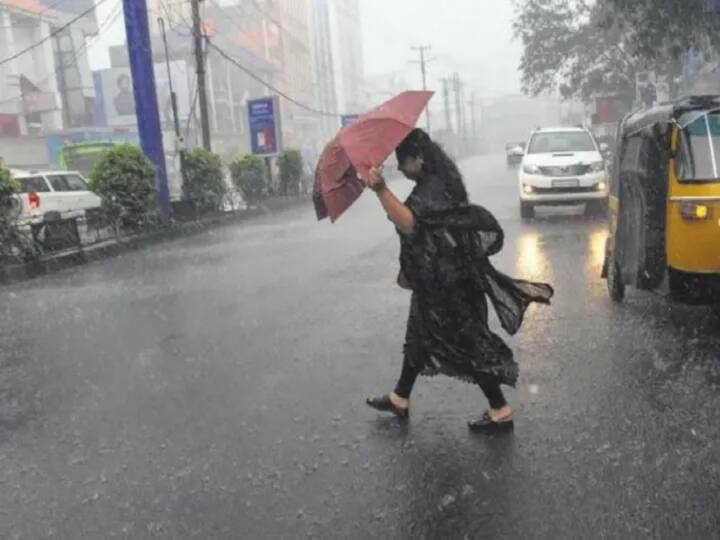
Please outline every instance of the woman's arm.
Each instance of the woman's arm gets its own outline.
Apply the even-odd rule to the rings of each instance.
[[[399,200],[387,186],[379,168],[373,168],[370,172],[370,177],[367,182],[368,186],[374,191],[390,219],[400,230],[406,234],[412,232],[415,225],[415,217],[411,210]]]

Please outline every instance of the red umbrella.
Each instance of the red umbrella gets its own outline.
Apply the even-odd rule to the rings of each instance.
[[[316,170],[313,197],[318,221],[329,216],[333,222],[358,199],[366,185],[362,178],[368,178],[371,167],[380,166],[416,125],[417,120],[434,93],[427,91],[407,91],[400,94],[360,117],[353,123],[344,127],[327,145],[320,156]]]

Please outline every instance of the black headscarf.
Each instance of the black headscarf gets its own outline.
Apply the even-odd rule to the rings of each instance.
[[[460,172],[455,164],[438,143],[433,142],[427,133],[421,129],[415,128],[410,133],[400,144],[396,149],[396,157],[400,165],[406,157],[423,157],[423,173],[434,176],[446,182],[446,192],[454,203],[461,204],[468,202],[468,195]]]

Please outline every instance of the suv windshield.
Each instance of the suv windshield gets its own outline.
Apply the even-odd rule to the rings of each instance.
[[[678,179],[684,182],[717,182],[720,177],[718,169],[718,161],[720,157],[720,110],[707,114],[689,113],[679,119],[682,128],[676,168]]]
[[[544,153],[573,152],[585,152],[597,150],[593,141],[588,133],[580,131],[561,131],[557,132],[548,132],[538,133],[533,136],[530,143],[528,152],[529,154]]]

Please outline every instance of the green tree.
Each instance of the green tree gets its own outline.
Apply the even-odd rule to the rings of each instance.
[[[219,209],[227,190],[224,179],[222,161],[218,155],[203,148],[194,148],[185,152],[184,164],[185,168],[184,196],[195,203],[200,210],[207,211],[215,211]]]
[[[115,226],[135,224],[144,221],[147,215],[157,211],[155,196],[156,191],[155,182],[155,171],[153,165],[137,146],[129,144],[121,144],[106,150],[93,167],[90,175],[91,179],[91,189],[102,197],[104,208],[109,218]]]
[[[0,262],[1,262],[10,244],[13,233],[12,229],[13,213],[14,206],[13,201],[13,197],[19,190],[19,185],[14,179],[10,171],[5,167],[3,159],[0,156]]]
[[[264,164],[262,159],[253,155],[246,155],[242,157],[238,156],[231,164],[231,176],[234,184],[242,193],[245,200],[249,203],[255,203],[261,200],[265,197],[267,189],[265,178],[266,173]]]
[[[7,216],[8,216],[12,207],[12,196],[19,191],[19,185],[14,179],[9,169],[5,168],[4,161],[0,156],[0,220]]]
[[[564,98],[579,98],[587,101],[594,93],[634,93],[635,77],[637,62],[635,51],[624,35],[621,24],[610,25],[605,0],[589,5],[582,1],[564,0],[525,0],[517,4],[516,17],[513,24],[515,34],[522,41],[523,51],[520,67],[523,90],[533,96],[558,90]]]
[[[620,24],[626,39],[632,46],[641,60],[647,63],[665,63],[679,59],[681,55],[690,50],[705,50],[717,47],[720,43],[718,14],[710,12],[707,0],[602,0],[604,10],[598,24],[603,28]]]
[[[680,69],[680,56],[691,50],[711,51],[720,45],[719,15],[708,13],[706,0],[564,0],[518,0],[514,28],[516,36],[523,42],[523,53],[520,66],[523,88],[529,94],[534,95],[559,89],[564,98],[576,97],[586,100],[594,94],[635,94],[635,76],[638,71],[653,70],[660,76],[666,76],[671,84]]]
[[[304,164],[302,156],[298,150],[292,149],[288,149],[281,154],[278,159],[278,165],[281,184],[281,192],[284,194],[298,194],[304,173]]]

